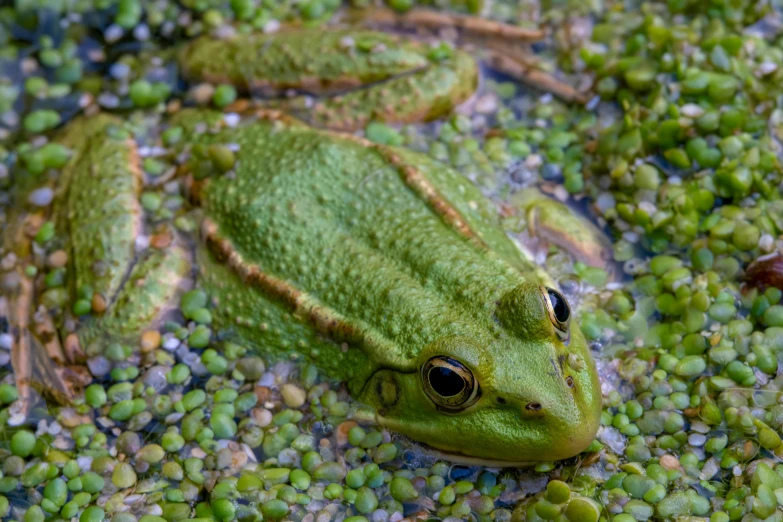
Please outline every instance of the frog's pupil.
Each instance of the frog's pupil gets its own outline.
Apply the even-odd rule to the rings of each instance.
[[[465,385],[462,377],[456,372],[446,367],[439,366],[432,368],[429,374],[430,383],[433,389],[439,394],[444,397],[448,397],[456,395],[463,391]]]
[[[564,298],[558,293],[552,289],[548,289],[548,293],[549,297],[556,319],[561,322],[567,322],[569,315],[569,310]]]

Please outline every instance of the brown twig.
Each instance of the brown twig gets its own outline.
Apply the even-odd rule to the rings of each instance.
[[[387,8],[373,8],[361,11],[350,11],[349,17],[352,21],[368,25],[420,28],[431,30],[437,30],[445,28],[453,28],[471,35],[523,42],[531,42],[538,41],[544,38],[545,34],[544,30],[526,28],[473,16],[442,12],[426,9],[417,8],[404,13],[399,13]]]
[[[45,308],[41,307],[34,315],[35,333],[38,339],[40,339],[49,358],[55,363],[59,365],[65,364],[66,360],[65,354],[51,316]]]
[[[21,413],[26,417],[31,408],[32,398],[32,390],[30,386],[32,375],[31,348],[32,341],[29,329],[29,321],[32,298],[32,283],[28,278],[21,276],[17,293],[12,299],[9,314],[9,318],[12,325],[12,332],[14,339],[11,352],[11,360],[19,396],[18,400],[22,403]]]
[[[566,102],[586,103],[588,99],[585,94],[578,91],[573,87],[557,79],[549,73],[533,68],[529,63],[525,63],[513,57],[499,53],[493,50],[487,50],[484,59],[490,67],[517,80],[531,85],[541,90],[551,93]]]

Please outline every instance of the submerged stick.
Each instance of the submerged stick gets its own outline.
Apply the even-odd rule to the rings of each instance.
[[[20,413],[26,418],[32,406],[33,397],[30,384],[32,376],[32,367],[31,354],[32,336],[29,330],[29,321],[32,298],[32,283],[28,278],[21,277],[16,295],[10,299],[9,319],[13,341],[11,353],[11,361],[18,392],[18,400],[21,404]]]
[[[45,328],[49,327],[44,344],[34,335],[31,329],[30,321],[33,298],[33,282],[25,277],[20,277],[18,293],[11,300],[9,315],[14,341],[12,346],[11,359],[21,406],[19,412],[27,418],[36,400],[32,390],[37,391],[40,395],[61,404],[69,404],[74,398],[73,387],[64,376],[69,370],[57,364],[53,357],[64,362],[64,354],[47,312],[42,312],[41,325]]]
[[[557,79],[553,75],[535,68],[530,65],[510,56],[502,54],[493,50],[488,50],[484,59],[490,67],[521,82],[529,84],[539,89],[550,93],[564,101],[569,102],[586,103],[588,99],[586,95],[578,91],[572,86]]]
[[[417,8],[404,13],[399,13],[387,8],[373,8],[357,14],[355,18],[357,22],[373,25],[421,28],[432,30],[447,28],[454,28],[469,34],[507,40],[514,40],[518,42],[531,42],[538,41],[544,38],[545,30],[526,28],[473,16],[442,12],[427,9]]]

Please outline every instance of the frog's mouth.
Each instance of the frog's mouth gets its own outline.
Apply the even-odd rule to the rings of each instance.
[[[433,455],[440,459],[448,461],[456,464],[470,466],[481,466],[491,468],[515,468],[532,466],[536,462],[514,462],[508,461],[487,459],[474,457],[460,453],[448,452],[431,447],[432,446],[422,445]]]

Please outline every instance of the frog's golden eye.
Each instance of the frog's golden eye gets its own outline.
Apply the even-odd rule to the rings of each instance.
[[[541,287],[541,291],[546,305],[549,318],[552,323],[559,338],[565,343],[569,338],[569,327],[571,316],[570,308],[566,299],[559,291],[546,287]]]
[[[439,408],[452,411],[462,410],[473,404],[478,397],[478,387],[475,377],[467,367],[455,359],[443,356],[437,356],[428,360],[421,368],[421,376],[425,392],[428,396]]]

